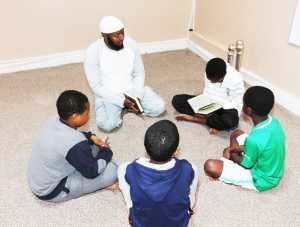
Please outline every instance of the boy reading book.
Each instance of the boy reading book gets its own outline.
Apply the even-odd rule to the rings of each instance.
[[[207,115],[199,114],[193,111],[187,100],[188,100],[196,96],[185,94],[175,95],[172,100],[172,104],[179,113],[176,117],[177,120],[182,120],[191,121],[207,125],[210,129],[210,133],[214,134],[221,130],[230,130],[237,127],[239,122],[239,114],[241,113],[242,103],[242,99],[244,91],[244,87],[243,76],[233,68],[225,63],[225,61],[219,58],[213,58],[207,63],[205,71],[206,72],[205,85],[203,93],[205,95],[214,102],[223,106],[223,108],[217,110]]]

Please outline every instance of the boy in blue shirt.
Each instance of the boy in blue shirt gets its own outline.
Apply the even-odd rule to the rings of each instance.
[[[90,133],[79,131],[76,129],[88,123],[90,107],[87,96],[78,91],[72,90],[67,90],[60,95],[56,103],[58,113],[59,117],[52,117],[47,121],[42,130],[36,143],[34,144],[28,170],[28,180],[30,188],[35,196],[42,200],[53,202],[60,202],[79,197],[84,194],[93,192],[111,185],[117,180],[117,165],[111,161],[113,154],[106,141],[101,139]]]
[[[150,159],[144,158],[140,158],[130,163],[125,163],[120,166],[118,171],[119,185],[124,197],[127,206],[129,210],[129,219],[131,224],[136,227],[164,227],[168,226],[177,227],[182,227],[187,226],[195,204],[195,198],[198,179],[198,173],[196,168],[186,160],[180,160],[174,157],[178,149],[179,140],[179,136],[177,128],[175,124],[167,120],[163,120],[157,122],[147,129],[145,136],[144,144]]]

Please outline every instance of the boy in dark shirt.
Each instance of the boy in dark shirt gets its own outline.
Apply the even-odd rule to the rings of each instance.
[[[174,123],[167,120],[163,120],[157,122],[148,128],[145,137],[144,144],[150,159],[144,158],[140,158],[130,163],[125,163],[121,165],[118,171],[119,185],[124,197],[127,206],[129,210],[129,218],[134,227],[164,227],[168,226],[177,227],[182,227],[187,226],[195,204],[195,198],[198,179],[198,170],[190,163],[184,159],[180,160],[175,157],[179,141],[179,136],[177,128]]]

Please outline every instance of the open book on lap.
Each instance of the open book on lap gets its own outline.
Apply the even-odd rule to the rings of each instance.
[[[143,113],[144,111],[139,99],[138,98],[127,93],[124,93],[125,98],[129,99],[130,101],[134,103],[136,108],[138,108],[139,112],[139,113]]]
[[[239,145],[244,145],[244,143],[246,139],[248,136],[248,134],[246,133],[242,133],[244,134],[239,135],[236,139]]]
[[[196,96],[187,100],[187,101],[191,107],[193,109],[194,113],[207,115],[217,110],[222,108],[222,105],[219,104],[214,102],[207,97],[206,95],[202,94],[197,96]]]

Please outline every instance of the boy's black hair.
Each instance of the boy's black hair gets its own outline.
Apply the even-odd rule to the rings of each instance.
[[[259,86],[253,86],[249,88],[248,88],[243,97],[244,106],[249,107],[253,110],[256,115],[261,116],[265,116],[269,114],[273,107],[275,98],[273,92],[269,89],[265,87]]]
[[[224,60],[220,58],[214,58],[210,60],[207,63],[205,71],[206,71],[206,75],[208,79],[213,81],[217,81],[225,77],[227,71],[226,70],[226,64]]]
[[[74,90],[67,90],[63,92],[62,92],[58,98],[56,102],[57,112],[58,110],[58,115],[64,120],[68,120],[68,119],[73,113],[82,114],[87,108],[87,104],[89,103],[88,99],[86,95],[78,91]]]
[[[172,122],[168,120],[162,120],[155,123],[147,129],[145,136],[144,142],[145,148],[147,152],[151,159],[155,161],[160,162],[168,161],[172,156],[177,149],[179,142],[179,135],[178,130],[175,124]]]

